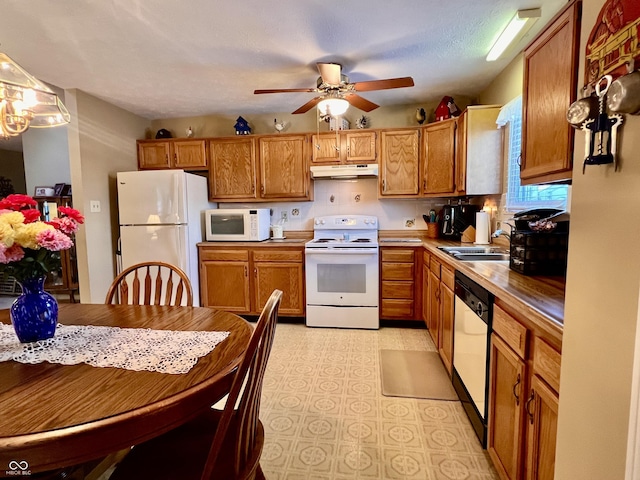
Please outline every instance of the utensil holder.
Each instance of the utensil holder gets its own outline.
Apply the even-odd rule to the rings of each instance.
[[[427,224],[427,237],[430,238],[435,239],[439,237],[439,224],[434,222],[432,222]]]

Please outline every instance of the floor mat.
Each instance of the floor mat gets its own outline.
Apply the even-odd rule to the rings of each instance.
[[[459,400],[447,372],[437,352],[398,350],[380,350],[382,386],[382,394],[386,396],[406,397],[441,400]]]

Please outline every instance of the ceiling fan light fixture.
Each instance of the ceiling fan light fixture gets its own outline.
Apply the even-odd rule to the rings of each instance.
[[[27,72],[5,54],[0,52],[0,137],[18,136],[30,127],[52,127],[69,123],[70,119],[69,113],[57,95],[50,88]]]
[[[317,106],[319,111],[321,115],[338,116],[344,115],[348,109],[349,103],[346,99],[342,98],[332,97],[328,97],[330,98],[325,98],[319,102]]]
[[[486,58],[486,61],[495,61],[502,55],[507,48],[516,38],[520,33],[524,34],[541,15],[541,8],[534,8],[536,9],[518,10],[509,23],[501,33],[491,48]]]

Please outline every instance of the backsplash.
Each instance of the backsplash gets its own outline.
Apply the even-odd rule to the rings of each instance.
[[[426,224],[421,216],[428,213],[432,208],[439,212],[443,205],[447,204],[447,199],[378,199],[378,178],[360,178],[347,180],[317,180],[313,182],[314,190],[314,202],[245,203],[219,204],[228,208],[255,207],[268,207],[272,209],[272,223],[277,222],[285,213],[287,218],[283,225],[285,230],[313,230],[313,219],[318,216],[344,214],[355,214],[372,215],[378,217],[380,230],[426,230]],[[457,202],[456,198],[451,202]]]

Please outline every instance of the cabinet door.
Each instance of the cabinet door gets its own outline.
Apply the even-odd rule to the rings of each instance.
[[[423,320],[428,329],[430,326],[430,303],[429,280],[429,265],[427,260],[423,264],[422,294],[423,301],[422,306],[422,314]]]
[[[422,193],[426,195],[435,194],[439,195],[448,194],[453,194],[455,191],[454,172],[455,168],[455,145],[456,119],[452,119],[436,123],[424,128],[423,143],[424,148],[423,167],[423,178]]]
[[[167,169],[171,168],[171,143],[168,141],[160,141],[156,142],[150,141],[138,141],[138,165],[140,170],[147,169]]]
[[[177,140],[173,142],[173,158],[172,167],[181,169],[194,170],[207,170],[206,140]]]
[[[527,456],[526,480],[553,480],[554,476],[558,407],[559,400],[558,395],[541,380],[539,376],[533,375],[531,382],[530,396],[527,402],[527,413],[529,420],[527,427],[527,444],[526,448]]]
[[[346,145],[345,160],[348,163],[375,163],[377,160],[376,137],[376,132],[347,132],[342,134]]]
[[[525,377],[525,362],[494,333],[491,338],[490,371],[490,384],[488,423],[488,433],[487,450],[501,478],[513,480],[521,478],[523,455],[522,456],[523,444],[522,438],[524,421],[524,407],[526,399],[522,397],[526,391],[523,384]]]
[[[428,283],[429,299],[429,321],[428,326],[431,337],[438,351],[440,346],[439,339],[440,309],[440,278],[431,270],[429,270],[429,279]]]
[[[331,134],[313,135],[311,143],[312,155],[312,160],[313,164],[338,164],[341,160],[341,155],[340,136],[336,133]]]
[[[255,289],[255,303],[257,311],[261,311],[275,288],[283,291],[283,295],[279,309],[279,312],[284,315],[291,315],[304,316],[304,298],[303,267],[302,263],[276,262],[254,262]]]
[[[210,163],[209,174],[209,187],[212,200],[239,199],[257,199],[256,179],[255,142],[254,138],[233,138],[231,139],[216,139],[209,142]]]
[[[465,109],[457,120],[455,157],[455,190],[457,195],[464,195],[466,192],[466,171],[467,149],[467,124],[468,110]]]
[[[580,2],[573,2],[562,12],[524,52],[524,76],[521,171],[520,176],[523,184],[571,179],[574,131],[566,119],[567,108],[576,99],[576,90],[580,24]]]
[[[440,293],[441,309],[440,314],[439,337],[440,346],[439,349],[440,356],[450,375],[452,374],[453,350],[454,311],[454,292],[443,283],[441,283]]]
[[[202,261],[200,265],[200,275],[202,299],[203,306],[213,307],[236,313],[251,313],[249,286],[249,262],[221,261]]]
[[[379,192],[382,197],[390,196],[415,197],[419,195],[419,130],[398,130],[396,131],[382,131],[381,136],[381,147],[379,185]]]
[[[308,161],[305,154],[306,150],[306,135],[292,135],[290,136],[264,137],[259,139],[260,149],[260,155],[259,162],[261,179],[260,186],[260,196],[265,199],[294,198],[307,200],[311,199],[309,187],[310,182]]]

